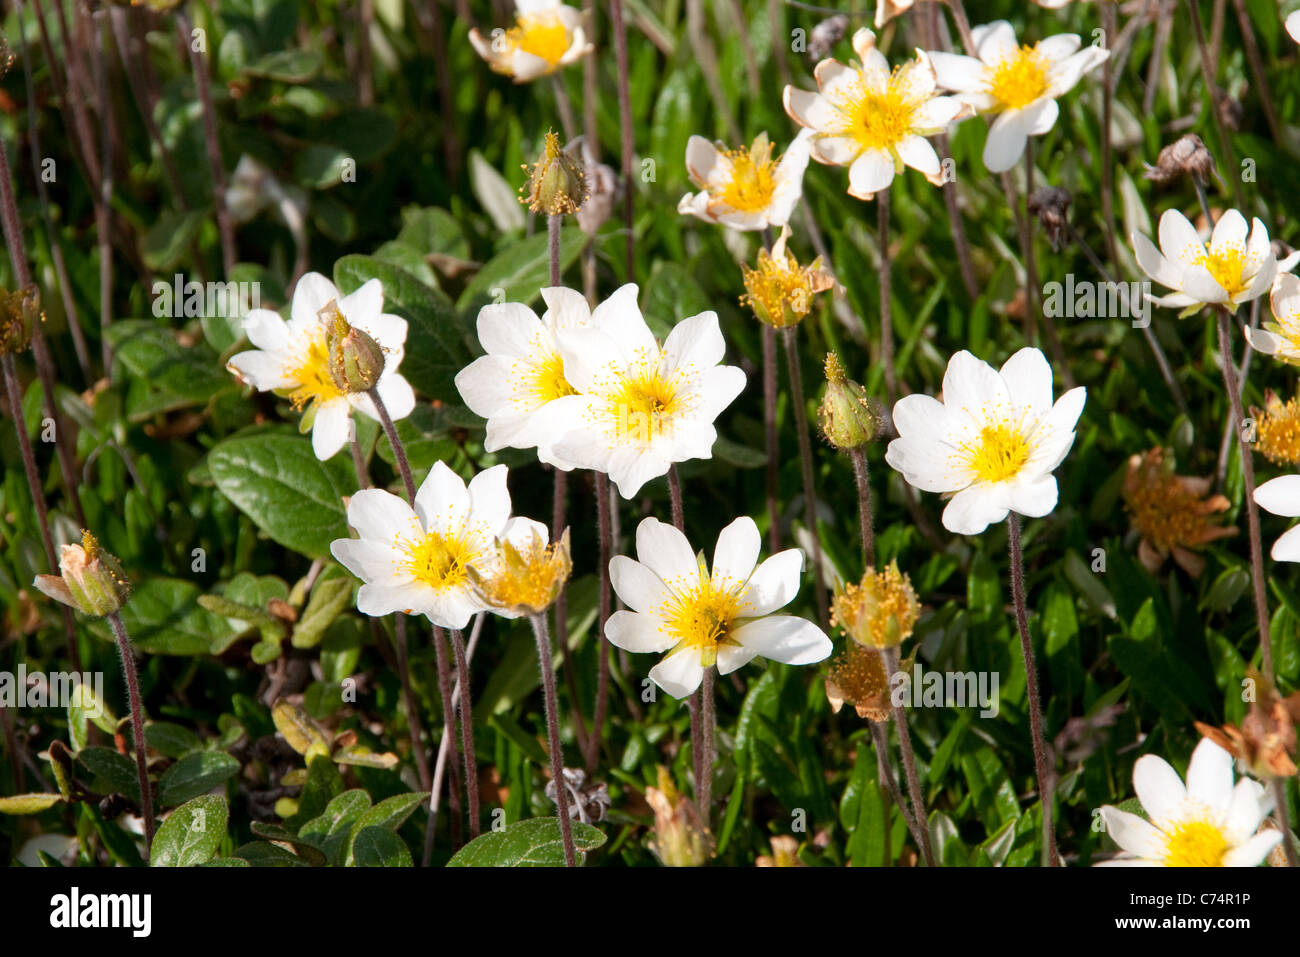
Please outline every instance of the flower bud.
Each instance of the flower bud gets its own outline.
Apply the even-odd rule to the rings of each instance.
[[[827,354],[825,364],[827,388],[818,410],[818,420],[821,431],[828,442],[840,451],[850,451],[864,447],[879,435],[881,428],[881,416],[863,386],[847,378],[834,352]]]
[[[706,863],[710,854],[710,844],[706,829],[695,806],[677,790],[666,768],[660,766],[658,770],[658,787],[648,787],[644,795],[655,816],[654,835],[651,849],[666,867],[698,867]]]
[[[811,312],[813,295],[834,287],[834,280],[830,273],[823,270],[820,256],[808,266],[802,268],[786,247],[790,232],[786,225],[771,250],[759,249],[757,269],[742,263],[743,282],[748,293],[739,300],[742,306],[749,306],[759,320],[780,329],[796,325]]]
[[[328,335],[329,371],[334,384],[345,393],[366,393],[377,384],[384,370],[385,359],[382,347],[365,331],[348,323],[332,300],[321,312],[332,311],[333,329]]]
[[[0,354],[12,355],[26,351],[30,345],[35,324],[44,321],[44,315],[41,309],[39,288],[33,284],[12,293],[0,288]]]
[[[100,548],[95,538],[89,531],[83,530],[82,544],[63,545],[60,561],[60,575],[37,575],[33,584],[46,595],[89,615],[103,617],[117,612],[129,597],[130,585],[121,566],[115,557]]]
[[[564,530],[559,542],[548,544],[543,534],[535,529],[529,534],[516,534],[514,523],[528,520],[512,519],[500,540],[495,567],[484,573],[473,567],[467,570],[482,598],[496,613],[506,617],[518,617],[543,613],[553,604],[571,573],[572,567],[568,528]]]
[[[556,133],[547,131],[543,152],[531,168],[525,194],[521,196],[521,201],[527,204],[532,211],[550,215],[562,215],[575,213],[587,199],[589,188],[582,162],[575,156],[562,150]]]

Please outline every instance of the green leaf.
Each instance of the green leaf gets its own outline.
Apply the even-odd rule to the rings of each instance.
[[[68,700],[66,711],[69,728],[69,736],[73,752],[78,751],[87,746],[89,738],[89,726],[92,722],[104,732],[112,735],[115,729],[116,721],[107,706],[96,694],[90,682],[78,682],[74,686]]]
[[[241,846],[233,853],[236,857],[245,861],[253,867],[302,867],[311,866],[307,860],[281,847],[262,841],[255,841]]]
[[[26,815],[39,813],[61,802],[63,798],[61,794],[43,792],[6,796],[0,796],[0,814],[13,815]]]
[[[184,258],[209,214],[208,210],[172,211],[164,210],[143,238],[141,253],[145,265],[152,271],[163,273],[173,269]]]
[[[353,842],[353,854],[355,865],[361,867],[413,867],[413,861],[409,850],[404,842],[392,831],[384,827],[371,826],[360,830]]]
[[[351,829],[351,840],[354,845],[356,838],[363,829],[371,827],[380,827],[395,831],[401,827],[419,805],[430,796],[425,792],[412,792],[391,797],[364,811],[354,822]],[[356,851],[350,846],[347,858],[350,863]]]
[[[279,50],[263,56],[247,67],[244,72],[249,76],[260,77],[286,83],[303,83],[311,79],[320,70],[322,61],[320,54],[313,50],[300,49]]]
[[[326,866],[329,862],[325,852],[313,841],[294,834],[282,826],[266,822],[253,821],[250,826],[253,833],[274,842],[286,843],[293,847],[298,857],[311,866]]]
[[[236,759],[223,751],[200,751],[183,757],[164,772],[159,782],[159,803],[163,808],[180,804],[205,793],[237,774],[240,766]]]
[[[114,357],[115,379],[127,383],[126,415],[132,422],[144,421],[159,413],[195,406],[206,405],[219,390],[237,388],[236,383],[222,368],[215,355],[205,344],[181,345],[172,329],[152,321],[129,320],[111,324],[109,336],[115,347]]]
[[[371,808],[371,799],[366,791],[359,789],[352,789],[343,792],[331,800],[322,814],[303,824],[298,833],[299,837],[311,842],[323,851],[331,864],[338,865],[343,862],[348,852],[356,821],[363,813]]]
[[[349,536],[342,497],[355,491],[356,483],[352,468],[339,457],[321,463],[316,457],[308,440],[285,435],[261,434],[230,438],[211,449],[207,461],[218,489],[273,540],[312,559],[328,556],[331,541]]]
[[[146,580],[136,587],[121,614],[134,646],[147,654],[178,655],[220,654],[238,636],[224,619],[199,605],[201,590],[195,583],[179,579],[153,578]],[[107,627],[100,624],[103,633],[107,634]]]
[[[228,814],[228,807],[225,798],[206,795],[191,800],[169,815],[159,828],[154,838],[150,858],[150,866],[194,866],[205,863],[213,857],[225,836]]]
[[[314,584],[307,604],[293,630],[292,645],[297,648],[310,648],[319,643],[327,629],[351,602],[354,581],[350,575],[337,565],[330,565],[325,568]]]
[[[151,722],[145,726],[145,739],[149,747],[173,759],[179,759],[202,748],[202,743],[195,733],[180,725],[167,722]]]
[[[136,765],[132,759],[109,748],[99,747],[83,748],[77,756],[77,761],[90,771],[95,779],[91,784],[92,790],[97,794],[118,793],[138,803],[140,799],[140,792]]]
[[[319,755],[310,759],[308,765],[308,775],[300,796],[298,812],[291,818],[285,821],[286,827],[296,832],[304,823],[317,817],[323,813],[331,800],[343,791],[343,781],[339,772],[328,756]]]
[[[373,257],[350,255],[337,260],[334,270],[334,281],[344,294],[351,293],[373,277],[383,284],[384,311],[407,319],[408,329],[404,358],[399,371],[420,392],[441,401],[460,402],[459,394],[454,385],[454,377],[472,358],[468,343],[468,329],[450,300],[443,293],[423,283],[408,271]]]
[[[470,842],[452,857],[447,866],[470,867],[562,866],[565,862],[560,823],[557,817],[529,819],[512,824],[500,831],[491,831]],[[606,841],[605,835],[593,826],[574,821],[572,825],[572,835],[579,862],[584,860],[584,853],[601,847]]]

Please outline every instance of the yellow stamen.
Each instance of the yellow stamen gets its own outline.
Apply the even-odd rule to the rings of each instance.
[[[1047,93],[1050,84],[1046,59],[1038,53],[1034,47],[1023,45],[1019,50],[1004,59],[993,69],[989,82],[989,93],[999,101],[1003,109],[1019,109],[1029,105]]]
[[[838,105],[842,120],[841,134],[853,138],[863,150],[872,149],[892,150],[915,130],[915,113],[924,101],[910,94],[909,86],[897,67],[888,79],[883,92],[869,87],[861,74]]]
[[[717,588],[701,569],[699,582],[688,589],[676,589],[661,610],[667,632],[679,640],[674,652],[690,650],[699,654],[702,666],[708,667],[715,663],[718,647],[729,642],[739,610],[739,587],[734,584],[724,588]]]
[[[978,442],[962,444],[961,449],[967,456],[967,464],[980,481],[992,483],[1005,481],[1015,477],[1027,463],[1031,448],[1019,424],[1006,422],[982,426]]]
[[[437,590],[445,590],[461,586],[466,582],[468,566],[479,557],[478,552],[471,541],[461,535],[450,533],[445,535],[430,531],[418,537],[398,543],[406,551],[407,559],[399,566],[410,573],[416,580]]]
[[[1300,406],[1294,398],[1282,403],[1275,398],[1268,404],[1263,416],[1257,416],[1257,449],[1270,461],[1276,464],[1300,465]]]
[[[537,56],[553,66],[558,64],[571,45],[568,30],[558,16],[552,12],[543,14],[519,16],[515,27],[507,32],[507,40],[524,52]]]
[[[564,376],[563,360],[559,352],[551,352],[543,362],[535,366],[528,382],[528,393],[539,405],[563,397],[577,394],[577,392]]]
[[[1167,838],[1164,860],[1167,867],[1223,867],[1223,859],[1229,848],[1227,841],[1219,827],[1205,820],[1188,820],[1178,824],[1174,829],[1166,832]]]
[[[776,186],[775,180],[776,162],[771,159],[771,147],[764,137],[754,143],[753,150],[744,147],[725,153],[731,164],[732,175],[719,197],[722,203],[740,212],[755,212],[770,205]]]
[[[1244,248],[1234,244],[1215,252],[1208,252],[1197,257],[1196,263],[1206,268],[1214,279],[1231,297],[1246,291],[1249,285],[1244,276],[1244,268],[1246,257]]]
[[[311,331],[307,347],[301,355],[300,364],[287,370],[286,376],[300,383],[288,396],[294,408],[300,411],[313,400],[323,402],[340,397],[344,394],[336,385],[330,372],[329,353],[326,335],[323,328]]]
[[[683,378],[680,372],[666,378],[657,365],[642,364],[629,374],[622,377],[609,398],[609,413],[620,442],[647,446],[676,417],[682,415],[687,409],[690,397],[682,392]]]

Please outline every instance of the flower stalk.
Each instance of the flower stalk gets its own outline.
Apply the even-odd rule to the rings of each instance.
[[[575,867],[577,863],[568,804],[568,789],[564,786],[563,763],[557,711],[557,699],[551,646],[544,614],[535,612],[528,615],[536,640],[544,698],[552,779],[555,783],[555,797],[560,824],[566,867]]]
[[[782,331],[786,354],[800,455],[805,501],[805,520],[811,541],[811,554],[815,599],[821,627],[825,630],[828,626],[827,613],[828,604],[825,584],[822,575],[822,554],[817,522],[817,509],[811,445],[797,343],[797,326],[787,326]]]
[[[917,771],[914,753],[905,709],[902,705],[893,703],[891,695],[891,704],[898,733],[900,751],[912,805],[913,825],[913,836],[918,842],[923,861],[929,867],[937,866],[931,843],[923,793]],[[886,674],[891,677],[899,670],[899,655],[897,645],[881,649],[885,659]]]
[[[153,800],[149,782],[146,758],[142,703],[134,655],[126,628],[118,611],[114,611],[107,615],[115,637],[127,684],[142,814],[144,818],[146,857],[150,856],[153,837],[155,830]]]

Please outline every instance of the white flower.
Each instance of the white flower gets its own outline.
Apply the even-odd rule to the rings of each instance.
[[[720,142],[715,144],[698,135],[690,136],[686,150],[686,166],[691,179],[702,191],[683,196],[678,205],[678,212],[741,230],[754,230],[784,226],[801,195],[802,179],[808,160],[808,136],[805,132],[798,135],[778,162],[772,159],[772,146],[766,134],[760,134],[749,148],[728,149]]]
[[[391,418],[396,421],[410,414],[416,401],[408,381],[396,371],[403,358],[407,327],[406,320],[383,312],[383,291],[380,281],[373,278],[349,295],[343,297],[333,283],[317,272],[304,274],[295,288],[288,323],[269,309],[251,309],[243,321],[243,333],[257,349],[238,353],[227,362],[227,369],[257,390],[284,392],[298,411],[310,406],[304,415],[303,428],[311,427],[314,452],[320,460],[331,458],[350,438],[350,412],[354,408],[378,421],[378,414],[368,394],[343,392],[335,383],[329,368],[328,335],[333,329],[333,306],[351,324],[371,336],[385,352],[385,368],[375,387]]]
[[[553,444],[563,436],[555,418],[555,400],[577,392],[567,380],[556,337],[562,329],[599,328],[611,322],[616,336],[625,316],[632,314],[641,319],[636,305],[637,285],[626,283],[592,311],[583,295],[565,287],[547,287],[540,292],[548,308],[540,319],[530,308],[520,303],[489,304],[481,309],[477,321],[478,336],[487,354],[475,360],[455,376],[455,384],[470,410],[487,419],[485,450],[491,453],[506,447],[523,449],[537,447],[540,461],[566,471],[573,465],[553,455]]]
[[[761,538],[755,522],[742,516],[725,528],[718,537],[711,572],[695,554],[685,536],[674,527],[649,517],[640,522],[636,535],[637,560],[618,555],[610,561],[610,576],[615,591],[631,610],[617,612],[606,622],[605,635],[615,646],[637,653],[669,653],[648,675],[659,687],[680,700],[696,691],[707,668],[716,664],[721,675],[735,671],[757,655],[788,664],[810,664],[826,659],[833,648],[830,640],[817,626],[799,617],[772,614],[796,597],[804,558],[801,549],[785,550],[758,564]]]
[[[678,322],[662,345],[656,341],[631,296],[598,328],[559,330],[557,338],[565,376],[578,394],[554,400],[553,423],[563,437],[553,445],[553,455],[572,466],[606,472],[625,498],[632,498],[645,482],[665,474],[673,463],[696,458],[710,458],[717,435],[713,422],[745,387],[745,373],[737,367],[719,365],[726,349],[716,313],[708,311]]]
[[[485,38],[476,27],[470,31],[469,38],[474,48],[495,72],[513,77],[515,83],[524,83],[553,72],[591,53],[594,48],[585,35],[581,12],[556,0],[515,0],[517,11],[515,26],[508,30],[493,30],[490,38]]]
[[[912,485],[924,491],[954,493],[942,516],[944,527],[956,534],[978,534],[1013,511],[1036,518],[1052,512],[1058,500],[1057,482],[1051,473],[1063,460],[1076,438],[1074,429],[1087,395],[1083,386],[1071,390],[1053,403],[1051,369],[1040,350],[1025,347],[1010,357],[998,372],[963,349],[950,359],[943,381],[942,401],[920,394],[905,396],[894,405],[893,418],[900,437],[890,442],[885,460]]]
[[[960,98],[936,95],[936,74],[928,55],[918,49],[915,58],[891,72],[886,59],[875,46],[875,33],[863,27],[854,34],[853,47],[862,61],[847,66],[829,58],[821,61],[813,71],[820,90],[815,93],[786,85],[782,98],[787,114],[799,124],[812,130],[811,157],[822,164],[849,166],[849,195],[868,200],[888,186],[907,165],[923,173],[932,184],[941,185],[945,179],[937,153],[925,137],[942,131],[949,124],[969,114]]]
[[[1188,767],[1186,786],[1173,768],[1158,756],[1147,754],[1137,760],[1133,773],[1134,789],[1149,820],[1107,805],[1101,809],[1106,830],[1125,853],[1101,866],[1181,867],[1253,867],[1259,865],[1282,839],[1281,830],[1258,830],[1273,805],[1263,786],[1245,777],[1234,785],[1232,755],[1209,739],[1203,739],[1195,749]]]
[[[1190,315],[1208,304],[1219,304],[1234,312],[1238,304],[1267,293],[1273,282],[1277,265],[1264,224],[1256,217],[1248,238],[1246,220],[1236,209],[1230,209],[1220,217],[1213,230],[1208,248],[1189,221],[1180,211],[1169,209],[1162,215],[1159,224],[1159,250],[1144,234],[1134,233],[1132,239],[1138,264],[1153,280],[1175,291],[1163,297],[1148,297],[1158,305],[1182,309],[1180,316]]]
[[[1300,365],[1300,277],[1290,273],[1282,273],[1276,277],[1270,293],[1270,303],[1274,320],[1264,322],[1263,328],[1255,329],[1245,326],[1244,333],[1249,343],[1256,351],[1269,355],[1289,364]]]
[[[1300,473],[1274,478],[1257,487],[1254,494],[1254,500],[1259,507],[1272,514],[1291,518],[1300,517]],[[1300,562],[1300,524],[1290,528],[1279,537],[1273,545],[1270,554],[1275,561]]]
[[[972,29],[977,57],[940,52],[930,53],[939,86],[957,93],[979,114],[996,114],[984,146],[983,161],[988,171],[997,173],[1011,169],[1024,152],[1028,136],[1046,134],[1054,125],[1060,112],[1056,100],[1072,89],[1083,75],[1106,61],[1110,51],[1093,45],[1080,50],[1081,40],[1077,34],[1059,34],[1040,41],[1035,46],[1019,45],[1012,27],[1007,21],[998,21]]]
[[[436,462],[416,494],[414,510],[405,500],[382,489],[365,489],[353,494],[348,506],[348,522],[360,538],[335,540],[330,547],[335,558],[364,582],[357,595],[357,610],[374,617],[399,612],[426,615],[436,626],[463,629],[474,614],[487,608],[473,587],[468,569],[489,570],[496,559],[496,540],[509,520],[511,504],[506,484],[507,467],[499,464],[476,475],[468,485],[441,461]]]
[[[1285,29],[1295,42],[1300,43],[1300,11],[1296,11],[1288,15],[1285,21]]]

